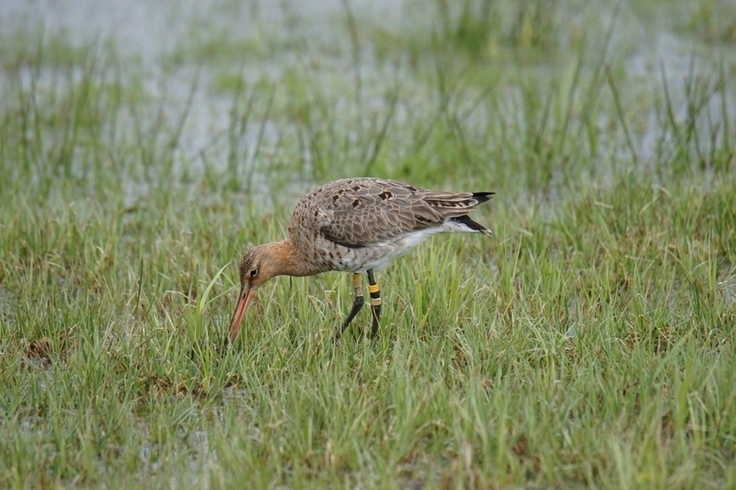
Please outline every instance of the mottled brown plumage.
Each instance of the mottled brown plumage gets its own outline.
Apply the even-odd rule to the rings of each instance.
[[[373,311],[373,334],[377,331],[380,312],[380,295],[372,273],[383,270],[395,259],[407,253],[431,235],[441,232],[478,232],[490,235],[490,230],[471,219],[467,213],[492,197],[493,192],[461,193],[427,190],[393,180],[370,178],[356,178],[333,181],[316,188],[299,201],[294,210],[286,239],[254,247],[246,252],[240,264],[241,293],[229,330],[231,342],[236,340],[243,317],[256,289],[267,280],[277,275],[306,276],[328,271],[340,271],[353,272],[356,295],[353,308],[334,338],[339,337],[363,304],[362,286],[359,280],[359,273],[368,273]]]

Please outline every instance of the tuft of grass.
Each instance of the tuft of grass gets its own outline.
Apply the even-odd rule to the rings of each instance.
[[[439,0],[436,2],[438,13],[438,17],[442,20],[441,31],[443,39],[452,43],[462,50],[475,57],[483,55],[493,44],[498,44],[499,36],[495,30],[499,27],[498,16],[494,2],[490,0],[475,2],[471,0],[464,0],[457,12],[453,11],[452,5],[444,0]]]

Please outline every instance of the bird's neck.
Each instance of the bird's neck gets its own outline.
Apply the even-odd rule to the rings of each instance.
[[[318,273],[319,271],[310,266],[309,262],[299,253],[292,242],[288,238],[281,241],[273,242],[267,245],[269,249],[269,253],[275,260],[275,264],[277,264],[276,275],[303,276],[308,276]]]

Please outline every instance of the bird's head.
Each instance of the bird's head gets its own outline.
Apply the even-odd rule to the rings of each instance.
[[[268,280],[279,275],[303,276],[315,273],[315,271],[310,270],[301,257],[295,250],[293,244],[288,240],[269,243],[251,248],[245,253],[240,263],[239,270],[241,288],[236,308],[229,327],[229,337],[232,344],[236,341],[246,310],[255,296],[255,291]]]
[[[279,266],[279,258],[272,249],[272,244],[264,244],[249,249],[244,255],[239,266],[240,284],[241,288],[237,305],[229,329],[229,337],[232,344],[236,341],[246,310],[255,296],[256,289],[269,279],[282,273]]]

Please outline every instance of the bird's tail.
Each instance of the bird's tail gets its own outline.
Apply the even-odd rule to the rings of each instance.
[[[483,233],[485,235],[490,236],[492,235],[492,231],[486,227],[475,221],[467,215],[463,215],[456,217],[450,219],[456,223],[461,224],[471,231]]]
[[[485,202],[491,199],[495,194],[495,192],[475,192],[477,193],[472,193],[472,197],[480,204]]]

